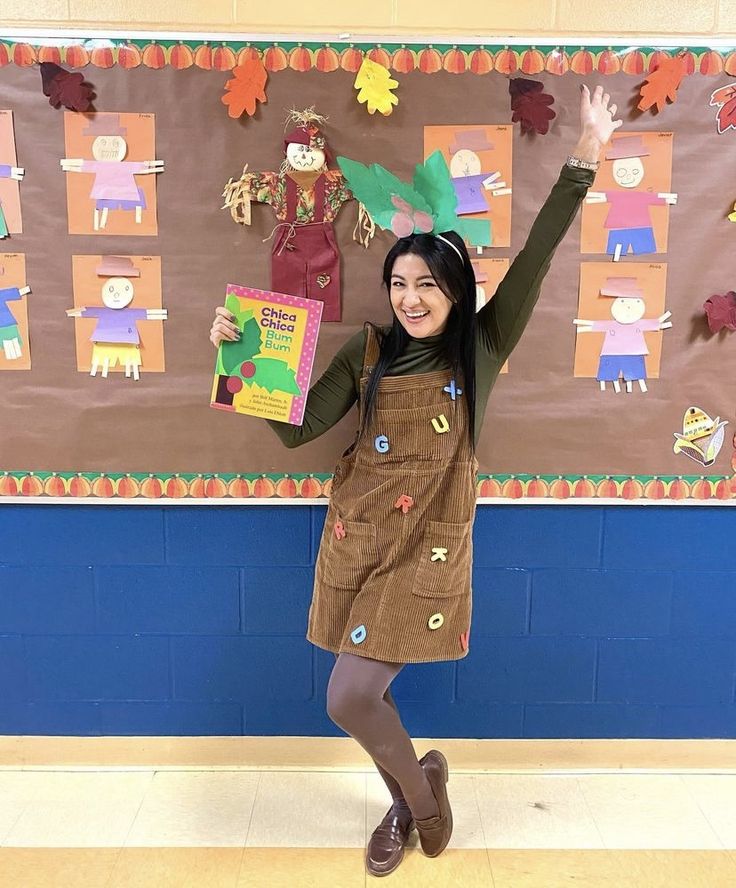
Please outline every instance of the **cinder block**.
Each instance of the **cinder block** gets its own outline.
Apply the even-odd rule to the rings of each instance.
[[[73,21],[82,21],[97,24],[101,22],[119,22],[123,23],[140,22],[151,24],[185,25],[200,24],[204,26],[221,25],[231,25],[233,21],[233,9],[232,0],[210,0],[205,4],[198,0],[156,0],[150,3],[143,0],[69,0],[69,18]]]
[[[160,566],[105,567],[96,569],[100,633],[120,634],[147,633],[170,634],[236,634],[240,628],[239,571],[235,568],[197,567],[168,565]]]
[[[525,707],[524,724],[524,738],[648,738],[660,736],[660,708],[653,705],[624,705],[601,703],[550,703],[546,704],[530,704]]]
[[[602,640],[600,646],[596,701],[604,702],[636,703],[669,705],[688,704],[719,704],[732,702],[734,683],[734,642],[729,639],[716,638],[702,639],[665,638],[650,639]]]
[[[309,514],[307,506],[252,506],[248,507],[169,507],[166,511],[167,562],[174,564],[190,564],[223,566],[310,565]]]
[[[348,30],[365,30],[369,28],[388,29],[392,26],[392,0],[377,0],[368,4],[353,2],[337,4],[328,0],[315,0],[307,6],[297,0],[280,0],[278,6],[251,0],[235,0],[235,21],[244,28],[281,31],[317,30],[338,33]]]
[[[244,617],[243,630],[246,635],[261,634],[293,634],[306,635],[307,619],[312,594],[314,571],[310,567],[248,567],[243,572]]]
[[[94,703],[65,702],[53,703],[38,703],[20,702],[0,705],[0,734],[7,735],[87,736],[99,736],[107,732],[103,730],[101,721],[100,704]]]
[[[648,506],[644,508],[610,508],[606,514],[602,567],[626,569],[639,565],[654,570],[690,570],[707,564],[708,570],[732,569],[731,543],[736,533],[736,513],[730,509],[690,506],[683,508]]]
[[[690,2],[686,0],[648,0],[647,4],[636,0],[619,0],[615,3],[591,2],[584,0],[558,0],[557,29],[575,34],[589,33],[602,35],[647,34],[675,33],[680,34],[707,34],[714,28],[716,4],[708,1]]]
[[[529,588],[532,574],[526,570],[516,568],[504,569],[488,569],[475,567],[473,573],[473,607],[471,636],[490,635],[520,635],[527,633]]]
[[[28,689],[27,678],[24,660],[24,648],[23,639],[18,636],[0,636],[0,709],[4,704],[15,702],[21,703],[28,700]]]
[[[308,641],[297,636],[245,637],[220,636],[216,637],[181,637],[172,639],[173,654],[174,700],[181,701],[236,702],[246,704],[253,700],[270,701],[274,707],[290,705],[291,701],[308,700],[312,695],[311,654]]]
[[[672,635],[723,636],[736,637],[736,574],[733,570],[721,571],[694,569],[679,572],[674,575],[674,587],[671,616],[671,631]]]
[[[470,655],[458,663],[457,699],[461,702],[493,702],[516,703],[551,702],[583,702],[592,700],[595,651],[595,643],[591,640],[576,638],[550,638],[536,637],[502,638],[481,637],[474,640],[471,632]]]
[[[669,614],[672,589],[672,575],[668,572],[640,570],[541,570],[533,572],[531,598],[531,634],[601,636],[651,636],[669,634]]]
[[[534,506],[486,506],[478,507],[474,529],[474,563],[476,567],[532,568],[559,567],[594,568],[600,565],[599,550],[603,509],[598,507]]]
[[[21,567],[0,567],[0,633],[32,634],[37,633],[95,633],[95,606],[92,568],[60,566],[49,567],[28,565]]]
[[[100,703],[102,730],[104,735],[123,736],[229,736],[242,734],[242,705],[235,703],[132,703]]]
[[[439,3],[428,3],[421,0],[398,0],[396,19],[397,26],[402,30],[409,29],[416,33],[417,28],[426,33],[450,33],[497,34],[507,35],[526,31],[535,33],[554,28],[555,0],[537,0],[533,2],[514,2],[510,0],[495,0],[491,3],[480,0],[469,0],[461,7]]]
[[[165,700],[169,695],[168,639],[163,638],[150,638],[140,637],[26,636],[24,640],[28,681],[28,699],[32,701],[60,701]]]
[[[661,731],[657,736],[664,738],[720,738],[733,739],[736,735],[736,703],[726,703],[719,705],[667,706],[661,707]]]

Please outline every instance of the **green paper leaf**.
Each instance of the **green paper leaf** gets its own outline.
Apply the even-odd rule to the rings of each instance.
[[[451,181],[449,170],[442,152],[438,149],[431,154],[422,164],[417,164],[413,179],[414,188],[422,195],[431,207],[431,214],[435,222],[432,233],[437,233],[450,230],[457,230],[458,218],[456,214],[457,195]]]
[[[284,361],[272,358],[253,358],[256,369],[255,376],[244,379],[245,384],[251,385],[255,383],[270,392],[277,390],[288,394],[301,395],[302,393],[296,382],[294,370]]]
[[[390,230],[393,217],[398,211],[391,199],[393,195],[399,196],[415,209],[431,214],[431,207],[420,193],[409,184],[405,183],[379,164],[373,164],[369,167],[344,157],[338,157],[337,161],[351,191],[358,200],[365,205],[372,218],[379,227]]]
[[[473,219],[457,217],[453,226],[454,230],[469,242],[473,246],[492,246],[491,221],[483,219]]]
[[[220,349],[221,364],[224,375],[239,375],[238,371],[241,364],[252,359],[260,350],[262,339],[260,330],[257,321],[251,316],[243,325],[240,341],[234,342],[222,342]]]

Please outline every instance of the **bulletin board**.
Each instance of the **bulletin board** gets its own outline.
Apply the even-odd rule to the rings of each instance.
[[[330,169],[336,155],[385,166],[405,181],[433,147],[445,151],[449,165],[462,147],[505,187],[472,217],[492,219],[493,242],[470,250],[485,300],[519,250],[577,137],[580,84],[603,84],[625,121],[608,147],[587,200],[558,248],[530,323],[492,391],[478,448],[478,498],[490,502],[728,503],[736,496],[735,411],[736,319],[732,258],[736,234],[736,53],[730,46],[553,46],[544,41],[505,44],[339,43],[155,34],[51,38],[0,34],[0,202],[7,231],[0,244],[0,501],[312,503],[329,497],[333,465],[356,435],[357,409],[313,443],[286,450],[262,420],[209,407],[216,353],[207,339],[215,306],[223,304],[227,283],[269,290],[271,248],[279,218],[268,202],[252,202],[250,226],[236,224],[223,203],[223,187],[244,172],[278,172],[284,159],[284,126],[288,111],[313,106],[323,117]],[[331,205],[339,264],[339,319],[322,322],[311,380],[316,381],[338,349],[369,320],[389,324],[392,315],[381,281],[382,259],[395,237],[379,230],[367,249],[352,237],[359,213],[355,199]],[[40,62],[55,63],[94,90],[93,107],[85,112],[53,107],[41,87]],[[554,113],[546,133],[524,131],[510,104],[510,85],[517,77],[538,82]],[[264,72],[263,99],[237,117],[223,99],[239,67],[256,61]],[[366,57],[384,68],[394,100],[370,113],[354,82]],[[676,58],[680,69],[664,91],[652,75]],[[639,107],[653,85],[662,93],[646,111]]]

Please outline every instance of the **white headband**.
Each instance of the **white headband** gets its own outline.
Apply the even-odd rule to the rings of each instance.
[[[458,247],[449,240],[440,234],[436,234],[435,236],[450,246],[457,254],[463,264],[464,264],[464,258],[461,252]]]

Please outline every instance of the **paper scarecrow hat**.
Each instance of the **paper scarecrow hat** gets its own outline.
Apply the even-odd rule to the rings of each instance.
[[[103,256],[101,263],[95,268],[97,276],[114,277],[140,277],[140,269],[134,266],[130,257],[112,256]]]
[[[605,158],[607,160],[621,159],[635,157],[649,156],[651,152],[646,147],[643,142],[641,135],[633,135],[629,136],[623,136],[614,140],[612,146],[606,151]]]
[[[125,136],[127,133],[127,128],[120,125],[120,118],[118,113],[97,113],[89,119],[88,126],[82,131],[82,135],[95,137],[100,136],[109,136],[116,135]]]
[[[337,162],[349,188],[376,225],[385,230],[390,230],[399,238],[415,233],[438,233],[453,230],[472,242],[482,242],[483,236],[489,240],[490,232],[488,220],[458,217],[456,213],[457,197],[444,156],[440,150],[436,150],[421,165],[417,163],[411,184],[404,182],[379,164],[368,166],[344,157],[338,157]]]
[[[318,126],[325,123],[326,118],[316,113],[312,107],[300,111],[292,110],[287,119],[287,127],[290,122],[298,124],[284,136],[283,147],[285,152],[289,143],[303,144],[315,149],[320,149],[327,155],[329,151],[326,140]]]
[[[643,299],[644,295],[643,291],[639,285],[637,278],[633,277],[616,277],[612,276],[606,278],[605,284],[601,287],[600,292],[601,296],[606,296],[614,298],[638,298]]]
[[[450,154],[454,154],[463,149],[470,150],[475,152],[493,150],[495,145],[489,141],[484,130],[472,130],[455,133],[455,138],[449,149]]]

